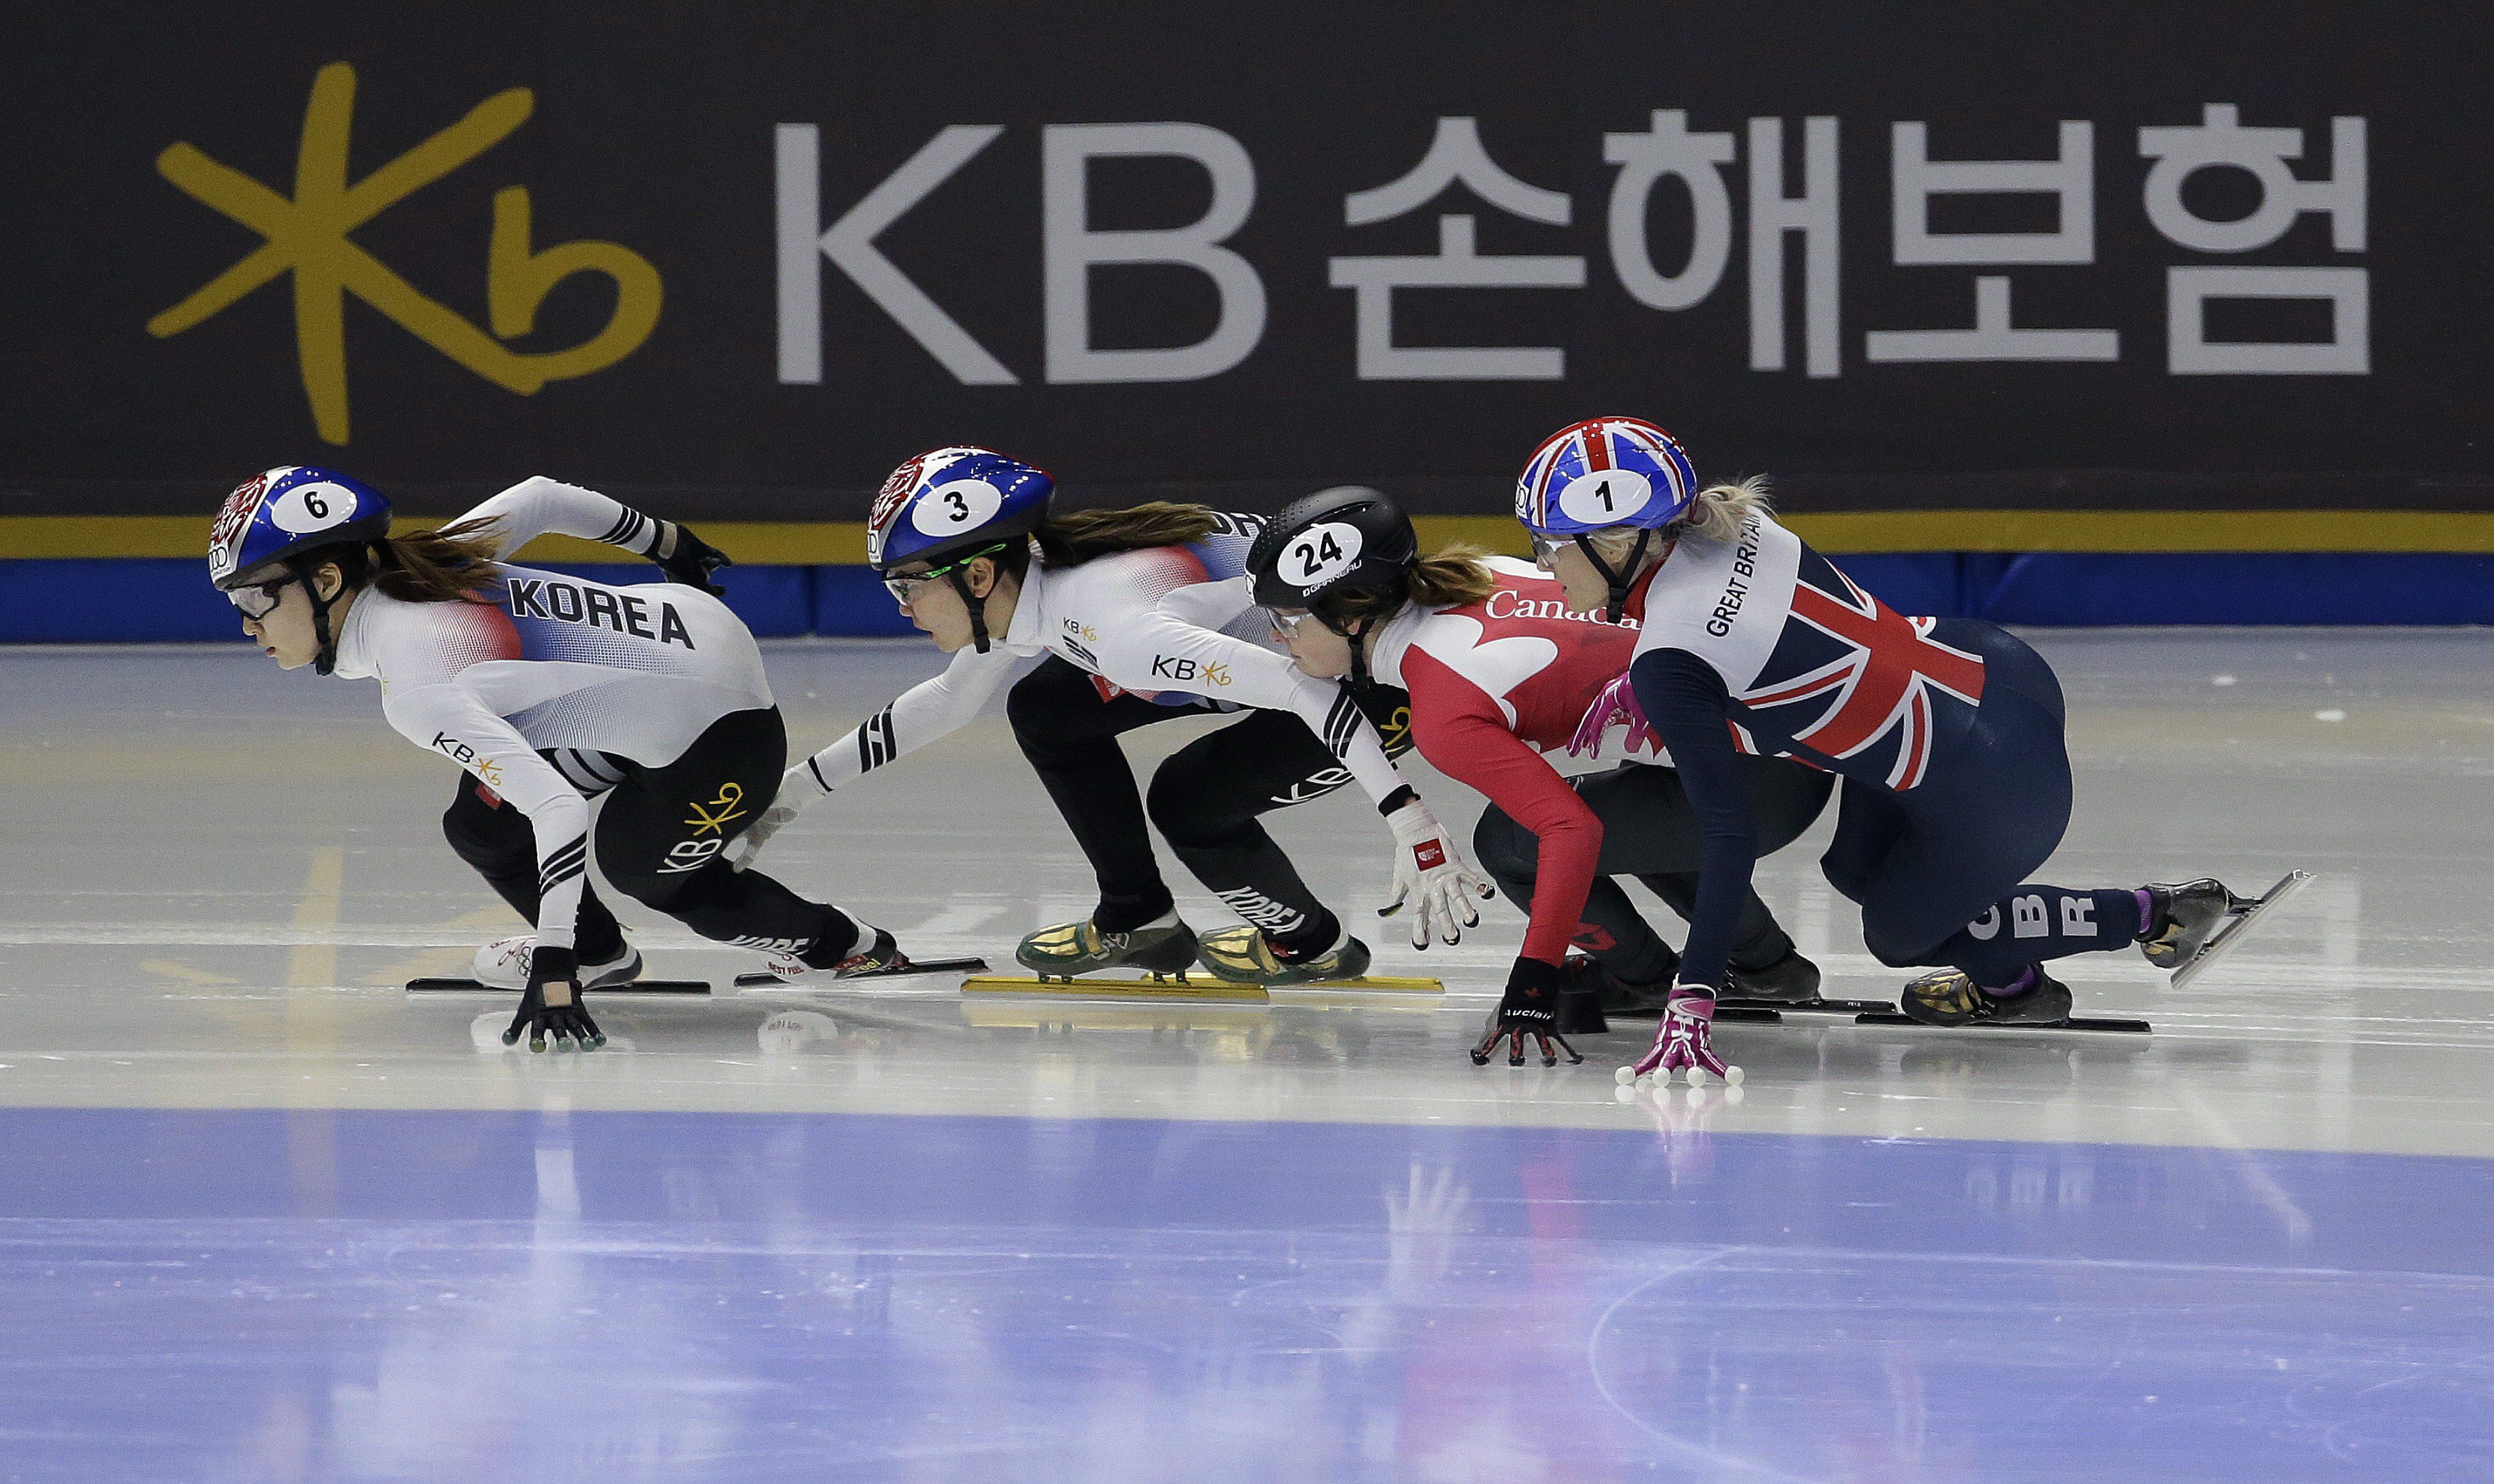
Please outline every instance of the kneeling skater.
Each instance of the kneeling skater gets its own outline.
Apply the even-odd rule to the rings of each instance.
[[[467,772],[442,822],[450,843],[536,931],[479,952],[478,979],[526,991],[503,1044],[601,1045],[605,1039],[581,1002],[582,990],[637,978],[642,960],[586,882],[593,798],[605,797],[593,828],[598,863],[617,888],[713,939],[765,952],[779,978],[795,980],[905,963],[892,937],[761,875],[732,871],[721,853],[772,801],[785,764],[786,737],[753,638],[708,583],[727,559],[681,526],[651,519],[602,495],[537,476],[501,493],[441,530],[392,537],[390,504],[367,484],[318,468],[271,469],[233,491],[212,528],[210,576],[243,615],[243,628],[282,667],[380,681],[384,717],[412,742],[457,762]],[[502,562],[502,556],[550,530],[618,545],[656,561],[674,584],[620,588]]]
[[[1640,621],[1631,672],[1605,694],[1601,714],[1655,733],[1672,755],[1706,834],[1694,913],[1678,978],[1651,1051],[1623,1077],[1684,1068],[1724,1075],[1709,1028],[1761,841],[1757,816],[1744,790],[1743,756],[1790,757],[1840,776],[1839,826],[1821,863],[1832,886],[1862,907],[1865,944],[1886,965],[1943,965],[1906,985],[1900,1008],[1924,1024],[2058,1024],[2070,1015],[2072,993],[2042,967],[2052,957],[2137,946],[2160,968],[2186,962],[2223,927],[2236,900],[2217,880],[2109,890],[2070,889],[2026,881],[2061,842],[2073,803],[2061,690],[2049,665],[2026,644],[1988,621],[1898,616],[1772,518],[1761,479],[1699,490],[1685,453],[1658,426],[1617,416],[1580,422],[1548,438],[1526,464],[1516,491],[1517,516],[1574,604]]]
[[[1530,925],[1502,1000],[1473,1056],[1484,1063],[1502,1036],[1510,1040],[1510,1064],[1521,1064],[1527,1035],[1536,1036],[1546,1066],[1561,1033],[1605,1029],[1591,976],[1631,992],[1650,988],[1657,1009],[1667,997],[1677,960],[1611,877],[1628,872],[1664,885],[1667,900],[1692,900],[1701,835],[1672,769],[1657,766],[1650,746],[1614,772],[1566,780],[1542,755],[1573,744],[1605,686],[1627,669],[1634,633],[1566,605],[1558,582],[1526,564],[1459,546],[1420,560],[1411,520],[1376,491],[1345,488],[1297,500],[1266,524],[1248,560],[1257,600],[1272,615],[1301,671],[1324,679],[1362,673],[1410,692],[1412,733],[1427,760],[1492,801],[1475,833],[1475,849],[1512,897],[1529,905]],[[1786,761],[1749,758],[1738,772],[1743,794],[1763,822],[1761,846],[1771,852],[1798,836],[1824,807],[1833,780]],[[1819,976],[1752,893],[1744,903],[1733,956],[1747,988],[1789,989],[1791,999],[1814,995]],[[1591,956],[1568,955],[1571,940]]]
[[[749,838],[753,852],[806,803],[969,721],[1021,655],[1048,655],[1010,691],[1007,711],[1015,735],[1096,872],[1101,901],[1089,919],[1044,928],[1019,945],[1019,961],[1047,977],[1126,966],[1168,975],[1201,961],[1222,978],[1270,984],[1357,978],[1372,954],[1310,891],[1257,816],[1357,782],[1384,814],[1397,841],[1393,912],[1410,901],[1412,943],[1456,942],[1489,891],[1389,759],[1377,723],[1392,721],[1389,697],[1303,677],[1269,643],[1269,629],[1239,575],[1261,518],[1160,501],[1118,511],[1049,514],[1053,481],[1044,470],[985,449],[953,446],[913,457],[891,474],[869,515],[869,557],[915,625],[956,657],[943,674],[910,689],[864,725],[789,772],[782,798]],[[1154,775],[1148,814],[1190,871],[1248,924],[1198,937],[1178,916],[1150,846],[1144,803],[1117,736],[1175,716],[1246,709],[1253,714],[1178,749]]]

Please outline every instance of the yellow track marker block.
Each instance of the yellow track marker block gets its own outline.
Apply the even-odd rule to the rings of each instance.
[[[1365,976],[1360,978],[1311,982],[1272,986],[1285,992],[1314,991],[1318,990],[1397,994],[1444,994],[1443,981],[1431,977]]]
[[[1210,979],[1156,982],[1145,979],[1078,979],[1070,983],[1017,976],[971,976],[961,983],[963,994],[1014,994],[1080,998],[1107,997],[1185,1000],[1265,1002],[1269,997],[1262,985],[1236,984]]]
[[[1235,1002],[1268,1002],[1271,998],[1265,986],[1236,984],[1206,978],[1191,978],[1185,982],[1121,978],[1079,978],[1070,983],[1018,976],[978,976],[965,979],[960,988],[964,994],[1009,994],[1078,998],[1103,997]],[[1355,979],[1315,982],[1273,986],[1285,994],[1309,991],[1394,994],[1443,994],[1443,982],[1433,978],[1370,976]]]

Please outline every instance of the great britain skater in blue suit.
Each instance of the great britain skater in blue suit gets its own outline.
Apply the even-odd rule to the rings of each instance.
[[[1905,986],[1900,1008],[1923,1024],[2058,1024],[2071,1015],[2072,993],[2044,965],[2067,954],[2140,947],[2156,966],[2189,962],[2245,904],[2214,879],[2125,889],[2072,889],[2029,880],[2061,841],[2073,805],[2061,690],[2047,662],[2023,642],[1988,621],[1897,615],[1773,518],[1761,479],[1699,490],[1687,455],[1663,429],[1636,419],[1606,416],[1565,428],[1537,447],[1518,481],[1516,512],[1573,605],[1640,624],[1630,668],[1594,707],[1581,741],[1616,720],[1655,733],[1669,750],[1705,833],[1699,887],[1680,971],[1651,1050],[1623,1079],[1682,1069],[1738,1079],[1711,1044],[1711,1020],[1758,846],[1737,761],[1744,754],[1787,757],[1840,775],[1839,826],[1822,863],[1830,883],[1861,907],[1865,944],[1885,965],[1937,967]]]

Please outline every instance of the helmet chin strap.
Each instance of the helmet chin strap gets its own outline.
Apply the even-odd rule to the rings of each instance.
[[[1365,693],[1375,688],[1378,683],[1369,670],[1364,640],[1372,624],[1363,624],[1357,631],[1338,622],[1320,610],[1311,610],[1324,627],[1346,640],[1350,651],[1350,671],[1343,682],[1353,693]]]
[[[1604,622],[1617,623],[1624,613],[1625,600],[1638,574],[1654,533],[1651,529],[1640,530],[1623,568],[1615,571],[1604,561],[1591,541],[1589,533],[1581,532],[1574,535],[1575,544],[1605,583],[1608,591],[1603,616]]]
[[[965,568],[958,568],[946,574],[949,582],[963,602],[970,621],[976,653],[985,654],[990,651],[990,638],[985,612],[985,598],[974,594],[967,581]]]
[[[314,576],[297,570],[293,573],[306,592],[310,606],[318,648],[315,662],[317,675],[325,676],[333,675],[338,658],[335,639],[330,622],[330,615],[338,597],[346,595],[343,583],[339,594],[325,599],[320,595]]]

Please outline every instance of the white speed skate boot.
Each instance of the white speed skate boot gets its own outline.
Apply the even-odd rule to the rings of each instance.
[[[912,972],[913,965],[891,933],[855,919],[858,937],[842,956],[817,963],[796,953],[780,950],[769,954],[769,973],[782,984],[801,984],[900,975]]]
[[[518,935],[490,942],[475,952],[471,976],[478,983],[494,988],[524,990],[528,984],[534,942],[533,935]],[[642,958],[626,940],[618,955],[603,962],[580,964],[580,986],[584,991],[628,983],[639,978],[644,970]]]

